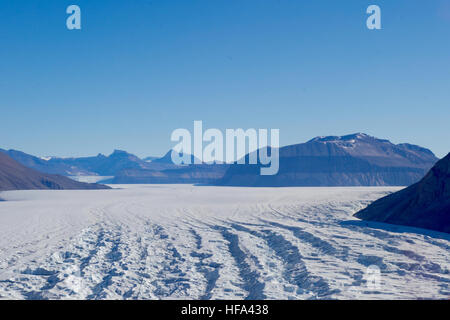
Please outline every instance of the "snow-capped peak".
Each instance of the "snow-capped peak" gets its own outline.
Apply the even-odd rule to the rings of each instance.
[[[364,133],[354,133],[356,134],[352,134],[341,136],[319,136],[314,138],[309,142],[314,142],[335,143],[344,142],[347,143],[355,143],[360,140],[364,140],[372,137]]]

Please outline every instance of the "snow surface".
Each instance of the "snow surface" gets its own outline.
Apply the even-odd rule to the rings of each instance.
[[[242,188],[181,185],[131,185],[109,190],[67,191],[11,191],[1,193],[0,212],[0,298],[27,299],[304,299],[370,299],[425,298],[444,299],[450,297],[450,239],[448,235],[416,229],[362,222],[353,218],[352,214],[374,200],[399,188]],[[376,265],[380,272],[378,287],[369,287],[367,267]]]

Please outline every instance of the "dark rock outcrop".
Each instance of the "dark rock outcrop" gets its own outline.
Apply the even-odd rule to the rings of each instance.
[[[435,230],[443,232],[450,233],[450,153],[446,157],[441,160],[428,172],[424,178],[417,183],[407,188],[380,199],[374,202],[364,209],[355,214],[355,217],[365,220],[417,227]]]
[[[52,189],[61,190],[65,189],[69,190],[88,189],[108,189],[109,187],[103,185],[97,184],[81,183],[62,176],[42,173],[24,166],[14,160],[5,153],[0,152],[0,191],[11,190],[22,190],[45,189]]]

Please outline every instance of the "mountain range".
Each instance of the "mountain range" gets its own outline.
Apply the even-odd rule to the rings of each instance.
[[[439,161],[419,182],[397,192],[389,195],[374,202],[364,209],[355,214],[356,217],[365,220],[417,227],[435,230],[443,232],[450,233],[450,152],[446,157]]]
[[[108,189],[109,187],[97,184],[91,184],[78,182],[63,176],[43,173],[37,171],[26,167],[20,164],[4,153],[0,153],[0,191],[11,190],[22,190],[45,189],[55,189],[60,190],[65,189],[69,189],[73,190],[78,189]]]
[[[109,157],[101,154],[92,157],[70,158],[61,158],[53,157],[44,159],[14,150],[0,150],[24,166],[46,173],[68,176],[105,176],[114,177],[101,182],[107,183],[186,183],[228,186],[276,187],[291,186],[406,186],[419,181],[438,159],[430,150],[411,144],[394,144],[387,140],[377,138],[361,133],[342,136],[323,136],[314,138],[307,142],[283,147],[279,149],[280,162],[278,174],[271,176],[260,176],[261,164],[202,164],[174,165],[171,160],[171,150],[162,157],[150,157],[142,159],[125,151],[115,150]]]
[[[15,150],[4,150],[0,149],[0,152],[5,153],[18,162],[25,166],[45,173],[58,174],[66,176],[89,175],[113,176],[119,171],[123,169],[136,168],[146,168],[149,164],[149,162],[142,160],[136,156],[120,150],[115,150],[111,155],[107,156],[101,154],[91,157],[67,158],[50,157],[46,159],[41,158]]]
[[[196,158],[190,154],[190,164],[185,164],[177,165],[173,164],[171,155],[173,150],[169,150],[163,157],[152,160],[145,168],[133,168],[121,170],[117,173],[113,179],[105,180],[105,182],[115,184],[127,184],[131,183],[148,184],[211,184],[223,177],[229,166],[223,165],[193,164]]]

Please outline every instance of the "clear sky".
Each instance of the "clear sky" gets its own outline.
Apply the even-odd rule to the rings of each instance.
[[[450,151],[450,0],[413,1],[409,0],[328,0],[70,0],[0,0],[0,148],[12,148],[38,155],[77,156],[111,153],[113,149],[123,149],[141,156],[161,155],[174,145],[169,136],[176,127],[192,129],[194,120],[203,120],[205,128],[279,128],[281,145],[303,142],[317,135],[339,135],[362,132],[398,143],[407,142],[427,147],[441,157]],[[382,30],[369,31],[366,27],[366,8],[372,4],[380,5],[382,12]],[[80,5],[82,17],[82,29],[69,31],[66,27],[66,7],[71,4]]]

